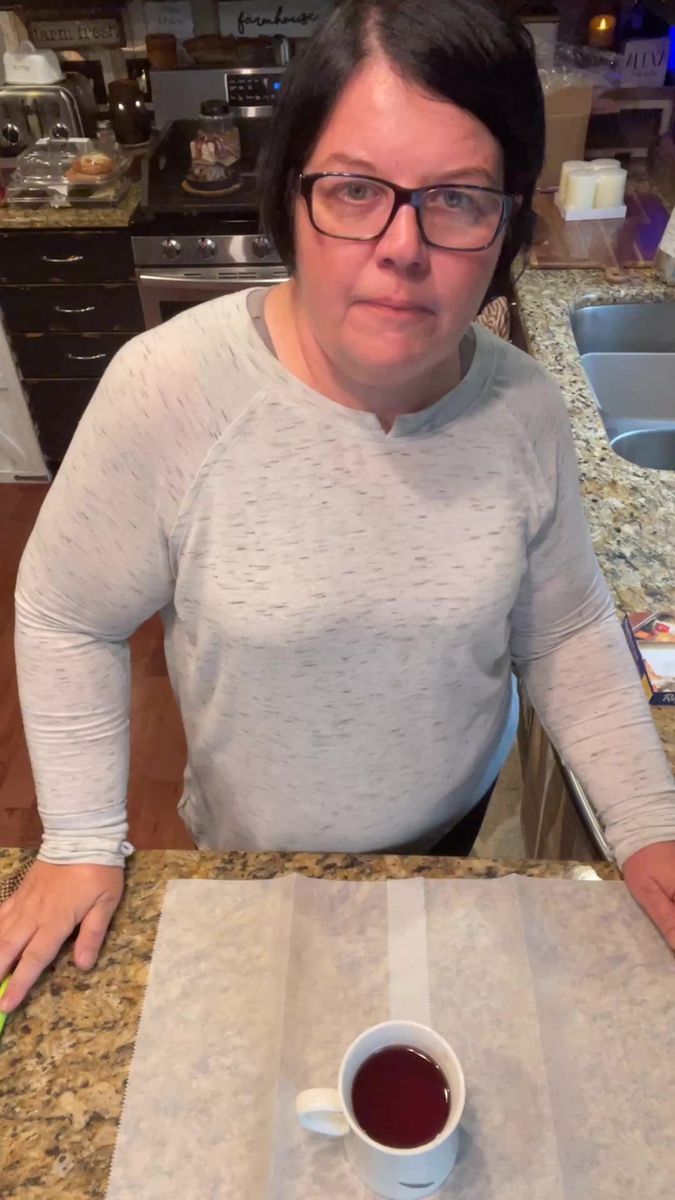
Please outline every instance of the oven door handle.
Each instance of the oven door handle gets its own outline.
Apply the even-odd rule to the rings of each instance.
[[[224,276],[212,277],[186,277],[179,273],[166,272],[161,274],[137,270],[137,282],[143,288],[162,290],[168,287],[172,289],[185,289],[222,292],[224,288],[238,285],[242,290],[248,287],[260,287],[269,286],[283,282],[287,278],[284,274],[260,272],[253,277],[242,277],[233,272],[231,279]]]

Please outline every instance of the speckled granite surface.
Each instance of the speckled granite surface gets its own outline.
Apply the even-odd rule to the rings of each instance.
[[[109,208],[99,207],[54,208],[43,206],[38,208],[8,205],[0,206],[0,232],[9,232],[33,229],[39,230],[62,229],[88,229],[128,227],[130,219],[140,200],[140,183],[132,183],[128,192],[120,203]]]
[[[531,353],[551,371],[562,387],[570,415],[580,469],[581,485],[596,551],[620,611],[675,606],[675,472],[647,470],[633,465],[611,450],[594,399],[579,361],[569,318],[570,310],[582,303],[619,303],[623,301],[675,300],[675,289],[661,283],[653,269],[628,271],[620,283],[610,284],[601,271],[581,270],[527,271],[516,286],[518,305]],[[675,708],[657,707],[651,709],[672,765],[675,770]]]
[[[579,869],[570,864],[489,862],[477,860],[349,856],[208,854],[157,851],[137,853],[129,862],[126,892],[96,970],[88,977],[74,970],[66,949],[36,988],[26,1008],[9,1019],[0,1046],[0,1195],[3,1200],[103,1200],[115,1138],[165,883],[172,878],[257,879],[293,871],[333,879],[375,880],[416,876],[490,878],[514,872],[543,877],[574,877]],[[0,850],[0,880],[15,871],[28,857],[12,850]],[[617,878],[614,869],[603,864],[596,869],[603,878]]]

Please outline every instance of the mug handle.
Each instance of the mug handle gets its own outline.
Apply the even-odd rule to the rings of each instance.
[[[338,1090],[332,1089],[310,1089],[298,1094],[296,1101],[296,1112],[299,1120],[303,1127],[311,1131],[332,1137],[344,1137],[349,1131],[349,1125],[345,1117]]]

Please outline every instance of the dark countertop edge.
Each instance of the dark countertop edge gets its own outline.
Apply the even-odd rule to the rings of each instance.
[[[126,217],[122,217],[112,222],[90,223],[63,223],[55,224],[45,223],[25,224],[12,224],[11,221],[3,222],[3,211],[0,206],[0,236],[7,235],[38,233],[90,233],[94,234],[105,231],[127,231],[138,206],[137,204]]]
[[[49,224],[13,224],[9,222],[3,224],[3,211],[0,206],[0,234],[34,233],[75,232],[88,232],[95,233],[105,230],[125,230],[129,228],[131,218],[136,212],[137,205],[128,216],[130,217],[121,217],[116,223],[86,224],[69,223]]]

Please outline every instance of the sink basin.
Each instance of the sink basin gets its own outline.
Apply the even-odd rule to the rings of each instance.
[[[615,452],[636,465],[651,469],[675,470],[675,302],[584,306],[571,313],[571,322],[582,366],[593,391],[610,444]]]
[[[571,321],[576,343],[581,355],[591,352],[656,353],[675,352],[675,302],[661,302],[600,305],[583,305],[572,312]]]
[[[619,434],[610,440],[611,447],[625,459],[641,467],[662,470],[675,470],[675,427],[671,429],[652,429],[646,428]]]
[[[644,423],[650,421],[675,422],[675,352],[654,354],[620,353],[595,353],[583,354],[580,360],[593,390],[602,415],[624,421]]]

